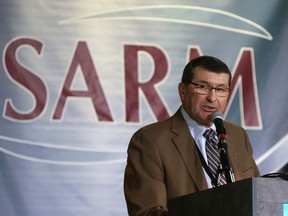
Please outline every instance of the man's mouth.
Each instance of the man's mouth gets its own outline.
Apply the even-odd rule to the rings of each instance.
[[[210,113],[215,112],[217,111],[217,108],[213,106],[203,106],[203,110],[207,112],[212,112]]]

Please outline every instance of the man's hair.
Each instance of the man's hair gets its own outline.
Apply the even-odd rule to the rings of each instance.
[[[225,73],[229,75],[229,87],[231,83],[231,73],[228,67],[224,62],[219,59],[215,57],[209,56],[204,55],[193,59],[186,65],[183,71],[183,73],[181,81],[182,83],[186,84],[193,80],[194,76],[195,69],[198,67],[208,70],[212,72],[219,73]]]

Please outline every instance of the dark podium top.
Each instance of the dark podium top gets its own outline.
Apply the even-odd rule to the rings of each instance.
[[[237,216],[283,216],[283,204],[288,202],[288,181],[277,178],[252,178],[239,181],[222,186],[175,198],[168,201],[169,216]]]

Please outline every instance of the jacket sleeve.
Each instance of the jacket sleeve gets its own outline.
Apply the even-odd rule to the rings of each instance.
[[[131,138],[128,148],[128,152],[127,163],[124,176],[124,190],[129,216],[144,215],[163,215],[167,214],[167,202],[166,187],[164,181],[164,172],[157,145],[155,145],[156,140],[146,134],[144,129],[140,129]]]

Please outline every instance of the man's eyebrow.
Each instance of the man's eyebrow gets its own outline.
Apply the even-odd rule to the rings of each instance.
[[[205,80],[198,80],[200,81],[193,81],[198,83],[196,84],[206,84],[213,87],[223,87],[228,88],[230,87],[226,84],[220,84],[213,86],[215,85],[210,85],[212,84]]]

